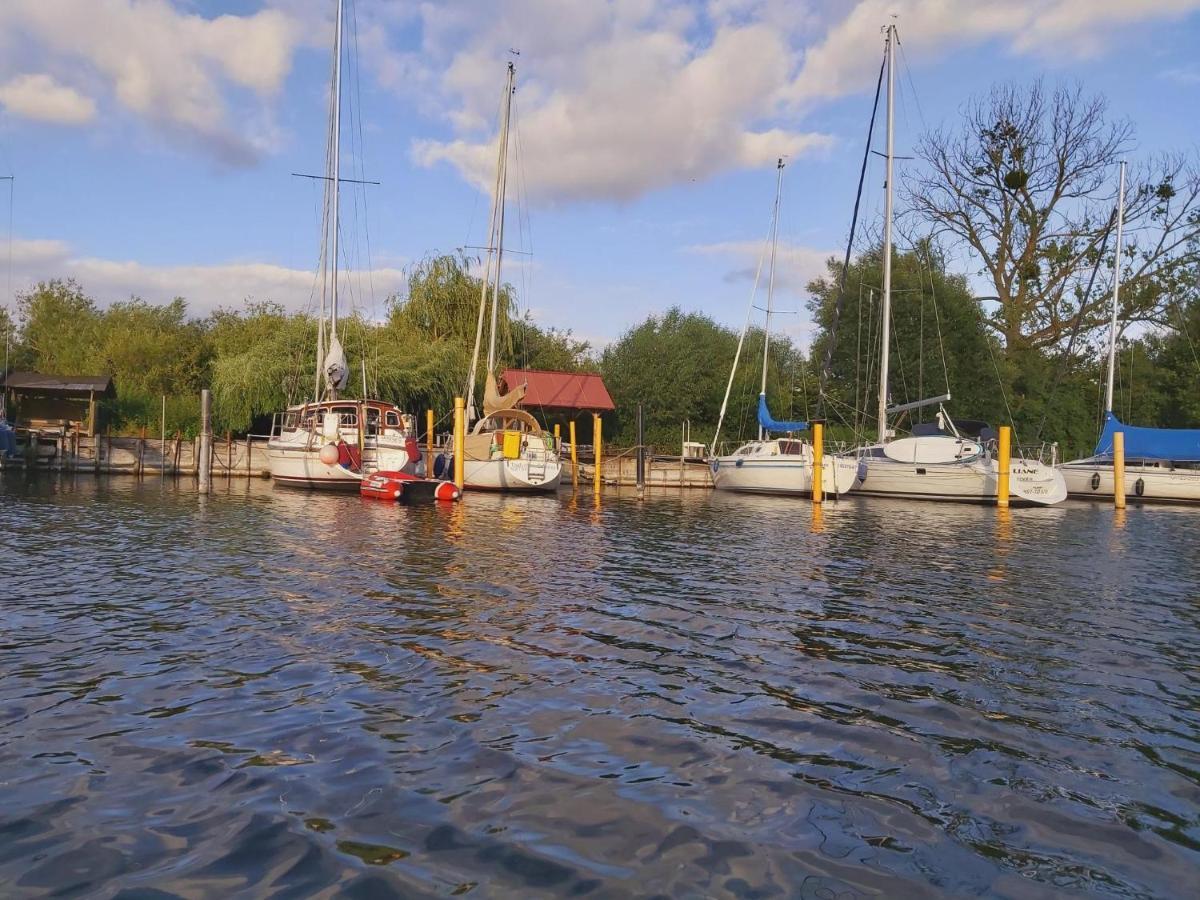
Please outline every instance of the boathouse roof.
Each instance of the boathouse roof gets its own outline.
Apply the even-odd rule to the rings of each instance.
[[[505,369],[501,378],[506,390],[511,390],[523,384],[527,384],[527,392],[519,405],[526,408],[538,408],[553,410],[604,412],[614,410],[615,406],[601,376],[597,374],[528,369]]]
[[[45,375],[33,372],[11,372],[4,378],[3,387],[10,390],[41,394],[66,395],[110,394],[114,390],[111,376],[63,375]]]

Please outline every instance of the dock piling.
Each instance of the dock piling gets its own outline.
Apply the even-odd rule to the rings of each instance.
[[[576,423],[573,418],[569,423],[570,452],[572,471],[572,481],[573,487],[578,487],[578,481],[577,447],[576,438]]]
[[[426,416],[426,443],[429,461],[429,471],[432,471],[432,466],[434,446],[434,434],[435,426],[434,411],[431,409],[427,409]]]
[[[465,486],[465,400],[461,397],[455,397],[454,404],[454,482],[461,492]]]
[[[199,451],[197,463],[198,468],[199,490],[200,494],[208,494],[211,489],[211,457],[212,441],[211,418],[211,391],[204,388],[201,392],[201,433],[199,437]]]
[[[1011,426],[999,426],[998,454],[997,507],[1002,508],[1008,508],[1010,500],[1011,439]]]
[[[643,500],[645,493],[645,461],[644,424],[643,407],[640,402],[637,407],[637,429],[636,484],[638,500]]]
[[[1113,473],[1114,507],[1118,510],[1124,510],[1126,506],[1125,481],[1124,475],[1125,471],[1124,432],[1116,430],[1113,434]]]
[[[594,446],[594,492],[598,500],[601,493],[602,479],[601,480],[602,460],[602,421],[601,416],[597,413],[593,413],[593,420]]]
[[[820,505],[823,501],[824,449],[823,443],[824,433],[824,421],[817,420],[812,423],[813,431],[813,468],[811,496],[813,504]]]

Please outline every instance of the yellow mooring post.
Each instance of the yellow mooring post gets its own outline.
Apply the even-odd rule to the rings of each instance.
[[[554,428],[554,440],[556,453],[558,452],[561,446],[561,427],[559,423],[555,423]]]
[[[823,466],[824,458],[823,437],[824,422],[815,420],[812,424],[813,432],[813,469],[811,494],[813,503],[819,505],[823,502]]]
[[[432,464],[433,453],[434,449],[434,411],[428,408],[426,417],[427,435],[426,433],[427,443],[427,449],[429,453],[430,465]]]
[[[1125,509],[1126,505],[1125,486],[1124,476],[1125,470],[1124,435],[1120,430],[1113,433],[1113,468],[1114,490],[1114,505],[1116,509]]]
[[[464,490],[465,480],[465,400],[461,397],[456,397],[454,401],[454,482],[460,491]]]
[[[578,487],[578,481],[577,447],[576,440],[576,423],[573,418],[569,423],[570,450],[572,471],[572,480],[573,486]]]
[[[997,505],[1000,509],[1009,507],[1010,495],[1011,443],[1011,426],[999,426],[998,459]]]
[[[599,414],[593,414],[594,448],[594,493],[598,498],[601,493],[602,444],[602,420]]]

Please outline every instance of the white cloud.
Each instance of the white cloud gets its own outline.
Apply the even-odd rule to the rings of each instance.
[[[1110,47],[1130,26],[1162,20],[1176,20],[1200,8],[1200,0],[1007,0],[1001,4],[991,0],[860,0],[807,51],[801,71],[788,91],[789,98],[799,104],[808,104],[864,89],[873,83],[878,64],[870,61],[882,48],[881,28],[895,16],[906,61],[915,67],[932,63],[949,50],[995,41],[1017,55],[1033,54],[1049,62],[1094,57]]]
[[[120,107],[183,143],[202,146],[226,163],[244,164],[255,160],[271,141],[271,125],[247,126],[247,121],[260,122],[267,113],[266,103],[279,92],[291,68],[293,55],[303,36],[296,19],[278,10],[265,9],[251,15],[208,18],[180,10],[166,0],[4,0],[0,7],[0,77],[5,74],[3,66],[36,66],[71,74],[71,83],[90,86],[90,97],[75,89],[76,123],[90,120],[79,111],[111,98]]]
[[[11,115],[58,124],[75,125],[86,123],[95,118],[96,108],[94,101],[68,85],[62,84],[49,75],[43,73],[19,75],[0,86],[0,103]]]
[[[430,58],[427,65],[443,71],[436,81],[447,107],[445,118],[457,135],[449,139],[417,141],[413,154],[421,165],[449,162],[471,182],[486,189],[495,163],[495,124],[509,48],[518,48],[518,151],[531,198],[544,201],[629,200],[666,185],[704,179],[731,168],[768,165],[777,155],[798,156],[829,146],[830,137],[796,129],[780,116],[779,95],[794,75],[797,57],[781,32],[762,21],[747,21],[727,11],[717,20],[705,19],[700,5],[679,3],[520,0],[512,3],[477,6],[472,17],[446,18],[438,7],[425,9],[422,21],[448,51],[444,59]],[[443,38],[447,30],[462,35],[456,42]]]
[[[158,266],[132,261],[112,260],[76,255],[67,243],[55,240],[15,240],[12,247],[14,291],[19,292],[51,278],[74,278],[87,294],[103,305],[136,296],[153,303],[165,303],[180,295],[186,299],[192,315],[204,315],[218,308],[239,308],[246,300],[279,302],[291,311],[311,308],[314,284],[314,272],[258,262],[234,262],[212,265],[178,265]],[[386,267],[367,272],[351,272],[342,283],[342,298],[360,312],[381,314],[386,296],[404,290],[408,282],[403,269]],[[365,295],[372,283],[374,299]]]
[[[776,251],[776,290],[799,296],[806,296],[806,285],[815,278],[827,275],[826,260],[839,255],[836,251],[781,244]],[[730,241],[688,247],[688,252],[727,257],[734,261],[735,265],[725,276],[727,281],[752,284],[763,253],[763,241]],[[765,294],[767,282],[767,268],[764,262],[759,289]]]

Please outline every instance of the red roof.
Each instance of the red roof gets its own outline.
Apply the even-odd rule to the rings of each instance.
[[[527,392],[520,405],[526,408],[535,408],[577,410],[600,412],[615,410],[615,406],[600,375],[595,374],[523,369],[506,369],[501,378],[506,391],[527,383]]]

